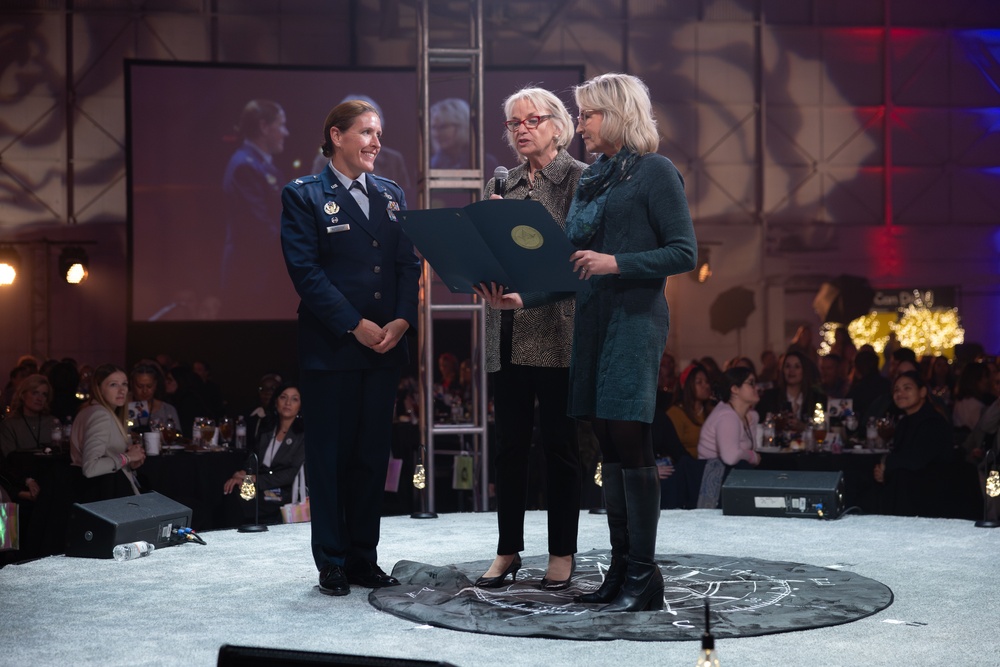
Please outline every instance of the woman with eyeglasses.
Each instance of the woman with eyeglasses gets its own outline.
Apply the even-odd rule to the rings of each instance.
[[[598,158],[581,176],[566,222],[567,235],[577,250],[568,259],[588,286],[577,293],[570,376],[569,415],[590,421],[602,451],[603,479],[612,552],[611,564],[600,589],[577,597],[585,603],[609,603],[602,611],[620,612],[662,609],[664,581],[655,561],[656,536],[660,510],[660,487],[650,431],[655,412],[659,360],[669,331],[669,311],[664,292],[667,277],[695,269],[697,245],[680,173],[668,159],[655,153],[660,140],[647,87],[639,78],[623,74],[603,74],[584,83],[573,91],[580,111],[577,128],[589,152]],[[496,288],[488,294],[494,308],[532,307],[553,300],[552,294],[503,294]]]
[[[754,449],[754,432],[759,419],[758,413],[751,408],[759,401],[756,389],[756,379],[751,369],[736,365],[723,373],[724,383],[717,389],[720,401],[705,420],[700,433],[698,445],[698,458],[704,460],[719,459],[729,468],[737,466],[757,466],[760,462],[760,456]]]
[[[515,580],[521,561],[519,552],[524,549],[524,520],[528,492],[529,458],[537,397],[546,471],[545,484],[548,513],[548,566],[540,588],[557,591],[569,586],[576,549],[581,487],[581,473],[575,423],[566,415],[574,304],[567,294],[563,300],[529,309],[504,310],[486,309],[487,370],[493,378],[497,444],[495,463],[499,536],[496,559],[475,585],[490,588],[502,586],[509,573]],[[567,213],[584,164],[571,157],[566,150],[573,137],[572,119],[559,97],[541,88],[524,88],[508,97],[503,104],[506,141],[518,158],[520,164],[510,169],[503,198],[538,200],[563,228]],[[486,187],[484,197],[499,199],[493,178]]]

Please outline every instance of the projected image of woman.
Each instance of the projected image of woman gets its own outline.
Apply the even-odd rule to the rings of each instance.
[[[258,312],[261,295],[269,292],[276,277],[280,277],[281,259],[279,235],[281,210],[280,192],[286,181],[272,158],[284,150],[285,139],[289,136],[284,109],[275,102],[259,99],[248,102],[242,111],[236,129],[243,142],[230,158],[223,180],[227,215],[227,228],[221,263],[219,290],[222,316],[248,316]]]

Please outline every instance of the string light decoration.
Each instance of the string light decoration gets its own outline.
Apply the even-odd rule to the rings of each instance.
[[[984,465],[986,472],[986,477],[983,489],[985,492],[983,510],[983,519],[975,523],[975,527],[986,528],[1000,528],[1000,520],[990,517],[990,506],[1000,494],[1000,457],[1000,442],[986,453],[984,460]]]
[[[1000,497],[1000,471],[996,470],[991,470],[987,478],[985,488],[987,495],[992,498]]]
[[[253,475],[246,474],[240,487],[240,497],[245,501],[253,500],[256,496],[256,487]]]
[[[426,472],[423,464],[416,464],[414,471],[412,483],[414,487],[419,490],[423,490],[426,486]]]
[[[887,335],[882,334],[883,326],[883,321],[879,313],[873,311],[868,314],[854,320],[848,325],[848,332],[853,342],[859,347],[866,344],[871,345],[879,356],[883,353],[888,339]]]
[[[818,352],[819,356],[827,356],[831,351],[834,339],[836,329],[842,326],[840,323],[826,322],[820,326],[819,332],[820,342]]]
[[[891,330],[895,332],[900,344],[914,351],[918,358],[927,355],[938,356],[964,342],[964,330],[961,326],[957,308],[942,310],[931,310],[925,307],[911,304],[901,310],[899,322],[890,324]]]

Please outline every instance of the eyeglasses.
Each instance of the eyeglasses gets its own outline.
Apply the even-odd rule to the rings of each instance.
[[[504,122],[504,126],[511,132],[517,131],[522,124],[529,129],[535,129],[544,120],[551,118],[553,115],[537,115],[528,117],[522,120],[509,120]]]
[[[592,118],[594,114],[603,114],[603,110],[581,110],[577,118],[577,124],[585,124]]]
[[[751,377],[746,380],[743,384],[751,387],[755,387],[756,386],[756,382],[755,378]]]

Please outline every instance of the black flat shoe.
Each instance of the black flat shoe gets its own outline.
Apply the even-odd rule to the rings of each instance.
[[[543,577],[540,584],[540,589],[546,591],[556,591],[563,590],[569,587],[572,578],[575,572],[575,555],[571,557],[571,570],[569,576],[564,580],[557,581],[548,579],[547,577]]]
[[[504,571],[499,576],[491,577],[482,576],[475,581],[475,586],[481,588],[498,588],[502,586],[508,574],[512,575],[512,581],[516,583],[516,574],[523,564],[519,554],[515,554],[514,558]]]
[[[342,596],[350,594],[350,586],[342,566],[331,564],[326,566],[320,571],[319,580],[319,588],[320,592],[326,595],[337,596]]]

